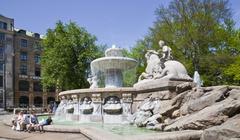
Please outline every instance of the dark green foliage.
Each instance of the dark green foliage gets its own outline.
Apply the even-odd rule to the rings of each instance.
[[[146,64],[144,57],[147,49],[153,49],[158,50],[160,49],[158,43],[159,40],[164,40],[166,44],[172,48],[174,59],[179,61],[184,64],[188,71],[190,76],[192,76],[195,70],[198,70],[204,81],[204,86],[223,84],[240,84],[236,80],[238,79],[232,67],[238,67],[240,69],[239,62],[235,65],[230,65],[235,62],[240,50],[240,46],[239,31],[234,30],[234,22],[231,15],[231,11],[227,0],[173,0],[168,7],[161,6],[156,10],[157,20],[155,21],[154,26],[150,28],[150,32],[144,39],[140,40],[137,44],[131,51],[131,56],[140,61],[137,70],[139,76],[143,70]],[[235,80],[231,79],[235,77]]]
[[[75,23],[71,22],[65,25],[59,21],[56,25],[55,29],[48,29],[46,36],[42,43],[44,51],[41,61],[42,69],[42,83],[45,88],[48,87],[55,86],[61,89],[65,89],[85,88],[89,86],[89,85],[86,79],[90,71],[90,62],[94,59],[101,56],[103,52],[100,47],[96,46],[95,41],[96,41],[96,37],[88,33],[84,28],[78,27]]]

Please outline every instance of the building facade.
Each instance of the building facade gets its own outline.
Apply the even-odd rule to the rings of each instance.
[[[40,62],[42,51],[40,45],[41,38],[40,34],[27,31],[22,29],[18,29],[14,28],[14,20],[0,15],[0,42],[1,40],[0,49],[0,108],[6,106],[7,108],[16,107],[47,107],[50,101],[54,101],[56,97],[55,89],[43,90],[40,82],[41,78],[41,67]]]

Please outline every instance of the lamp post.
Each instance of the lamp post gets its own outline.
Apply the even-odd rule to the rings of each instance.
[[[6,37],[3,41],[3,82],[2,80],[3,84],[3,89],[2,87],[3,91],[3,107],[5,111],[7,107],[6,104],[6,46],[7,48],[6,43]]]
[[[6,86],[5,80],[6,76],[5,78],[6,74],[5,67],[5,49],[4,51],[4,55],[3,53],[4,58],[3,71],[3,91],[2,89],[3,93],[3,107],[5,111],[7,107],[6,106],[6,88],[5,84]]]
[[[5,36],[4,39],[2,37],[0,41],[1,47],[2,45],[1,52],[3,54],[0,54],[1,55],[2,71],[2,80],[1,78],[2,82],[1,80],[2,84],[1,94],[2,98],[2,107],[5,111],[6,109],[6,92],[5,88],[6,89],[5,85],[6,85],[5,81],[6,77],[5,72],[6,74],[5,67],[5,62],[6,64],[5,55],[5,47],[6,49],[5,42]]]

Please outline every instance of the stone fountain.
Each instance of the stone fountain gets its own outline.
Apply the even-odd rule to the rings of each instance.
[[[123,56],[121,49],[114,46],[105,51],[105,57],[99,58],[91,62],[91,68],[92,76],[88,78],[90,85],[90,89],[79,89],[60,92],[59,96],[63,98],[59,108],[60,112],[66,112],[62,116],[66,115],[65,119],[70,120],[78,120],[81,122],[96,122],[101,121],[105,123],[120,123],[126,121],[130,122],[129,118],[133,117],[136,123],[141,122],[145,115],[152,115],[148,110],[152,110],[155,106],[159,106],[159,100],[169,100],[175,97],[181,89],[182,84],[187,83],[192,83],[192,78],[188,76],[186,69],[181,63],[172,59],[171,48],[165,45],[163,41],[160,41],[159,44],[162,49],[162,57],[159,57],[159,53],[154,50],[148,50],[145,56],[147,60],[147,66],[144,72],[140,75],[137,83],[132,87],[122,87],[123,83],[123,71],[134,68],[137,64],[136,60]],[[105,84],[103,88],[99,88],[98,83],[99,82],[98,73],[103,73]],[[144,115],[131,116],[135,111],[139,112]]]
[[[116,135],[109,137],[110,132],[103,136],[99,133],[90,132],[94,129],[87,127],[85,130],[90,138],[99,138],[100,134],[102,139],[182,139],[190,140],[195,139],[207,140],[218,139],[222,139],[239,138],[240,118],[239,109],[240,111],[240,88],[237,86],[227,86],[201,87],[202,81],[199,74],[195,72],[194,80],[187,74],[187,70],[180,62],[173,60],[171,48],[165,45],[163,41],[159,41],[160,51],[148,50],[145,55],[147,62],[147,66],[144,72],[139,76],[138,81],[133,87],[122,87],[122,71],[132,68],[136,65],[136,61],[130,58],[123,57],[121,49],[114,47],[107,50],[104,57],[95,60],[91,63],[92,75],[88,80],[91,85],[89,89],[80,89],[61,92],[59,95],[62,99],[60,104],[55,114],[67,120],[77,120],[81,122],[92,122],[119,123],[128,122],[139,127],[145,127],[152,130],[163,131],[162,133],[156,133],[152,135],[142,135],[131,137],[132,136],[125,137],[121,135],[117,138]],[[98,88],[98,72],[105,74],[105,88]],[[127,125],[123,124],[121,130],[125,130]],[[167,132],[169,131],[180,131],[178,132]],[[101,129],[106,125],[102,125]],[[162,52],[160,55],[158,52]],[[117,130],[114,127],[112,129]]]
[[[132,107],[133,95],[135,91],[133,87],[123,87],[123,75],[122,73],[126,70],[134,68],[138,62],[136,60],[123,56],[122,49],[118,48],[114,45],[105,51],[105,57],[99,58],[91,62],[91,68],[92,76],[87,79],[90,84],[90,89],[79,89],[61,92],[59,95],[62,99],[57,111],[58,116],[64,116],[66,120],[78,120],[81,122],[95,122],[102,121],[106,123],[119,123],[127,119],[127,118],[132,112]],[[105,86],[103,88],[99,88],[98,83],[99,79],[97,73],[103,73],[104,75]],[[59,114],[64,113],[61,115]]]

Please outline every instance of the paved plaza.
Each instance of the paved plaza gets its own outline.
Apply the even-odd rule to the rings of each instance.
[[[30,133],[24,132],[13,131],[10,127],[3,124],[3,120],[7,118],[11,119],[12,116],[10,115],[0,115],[0,140],[88,140],[88,138],[83,135],[79,133],[56,133],[50,132],[40,133],[39,131]]]

